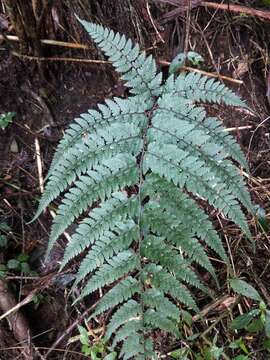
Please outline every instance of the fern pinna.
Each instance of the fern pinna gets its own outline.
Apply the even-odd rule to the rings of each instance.
[[[220,239],[204,211],[197,203],[195,199],[204,199],[236,224],[248,235],[249,231],[241,206],[251,208],[250,197],[234,161],[246,168],[246,161],[237,143],[224,129],[218,118],[207,117],[204,108],[195,104],[199,102],[222,103],[233,106],[247,106],[234,93],[219,82],[195,73],[183,73],[177,77],[171,76],[163,82],[152,56],[147,56],[123,36],[99,25],[81,21],[92,38],[108,57],[133,95],[126,99],[115,98],[82,115],[72,124],[59,144],[48,175],[47,185],[36,216],[40,214],[48,204],[66,190],[53,223],[48,248],[48,253],[62,233],[82,214],[88,214],[80,222],[66,247],[61,267],[65,266],[76,256],[84,257],[78,270],[75,285],[83,284],[79,300],[101,288],[106,290],[90,318],[96,317],[109,309],[115,309],[107,326],[106,339],[111,341],[112,347],[120,349],[119,358],[149,359],[157,357],[151,337],[151,330],[160,329],[176,336],[180,336],[181,305],[196,312],[198,308],[191,292],[192,287],[208,292],[207,288],[193,270],[196,263],[215,277],[215,272],[207,253],[207,248],[211,249],[226,263],[227,257]]]

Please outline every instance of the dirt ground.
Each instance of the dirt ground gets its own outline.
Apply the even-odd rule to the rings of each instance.
[[[46,64],[47,80],[42,79],[36,63],[14,57],[4,43],[0,44],[0,114],[11,111],[16,113],[13,123],[5,130],[0,130],[0,223],[5,223],[9,228],[1,230],[8,240],[8,246],[0,251],[0,263],[5,263],[23,253],[29,256],[29,267],[36,273],[26,276],[16,270],[8,271],[7,278],[10,288],[18,303],[36,289],[38,297],[36,304],[32,302],[23,307],[22,311],[31,331],[34,347],[42,358],[57,338],[72,325],[95,299],[71,308],[72,296],[68,291],[76,264],[69,270],[57,275],[58,262],[62,255],[65,238],[61,240],[46,264],[43,259],[52,218],[48,210],[35,223],[27,224],[33,218],[40,196],[40,183],[47,173],[53,153],[64,130],[73,119],[106,98],[114,96],[126,96],[126,91],[113,73],[110,65],[93,65],[68,62]],[[251,111],[207,105],[208,112],[219,117],[240,144],[249,162],[250,172],[244,173],[253,201],[265,211],[266,221],[270,221],[270,161],[269,116],[270,106],[266,95],[269,58],[270,21],[200,8],[192,11],[188,40],[188,48],[202,54],[206,61],[199,69],[212,73],[219,73],[230,78],[225,83],[244,99],[250,107]],[[215,222],[217,228],[224,231],[235,273],[253,284],[263,295],[270,307],[270,295],[269,291],[270,275],[269,267],[270,251],[269,235],[261,230],[256,219],[249,217],[249,222],[256,245],[255,254],[248,242],[237,229],[220,216]],[[154,44],[153,55],[159,60],[171,61],[171,57],[184,42],[187,30],[180,18],[164,23],[158,18],[160,36],[166,39],[165,44],[160,43]],[[6,321],[0,322],[0,359],[23,359],[22,346],[15,338]],[[78,341],[67,346],[67,340],[78,333],[76,329],[49,355],[47,359],[83,359]],[[155,333],[157,346],[167,352],[177,345],[160,333]],[[213,337],[219,330],[221,346],[228,319],[221,321],[209,336]],[[250,349],[255,352],[261,345],[260,334],[246,340]],[[252,303],[246,300],[241,303],[243,312],[252,308]],[[226,269],[221,267],[219,276],[221,282],[226,280]],[[37,161],[39,150],[42,169],[42,180],[39,174]],[[249,359],[266,359],[264,352],[260,352]],[[226,295],[227,289],[223,287],[217,293],[217,298]],[[201,297],[200,306],[206,307],[210,299]],[[209,322],[220,314],[216,312],[207,314]],[[198,330],[204,330],[206,325],[200,323],[194,327]],[[168,69],[161,67],[165,74]]]

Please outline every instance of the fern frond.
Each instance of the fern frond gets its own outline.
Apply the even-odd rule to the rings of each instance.
[[[139,281],[129,276],[123,280],[122,280],[114,287],[104,295],[97,306],[95,311],[90,318],[91,319],[113,307],[118,305],[132,298],[133,295],[141,292],[141,285]]]
[[[54,220],[50,237],[48,249],[50,251],[53,245],[63,231],[84,211],[96,201],[100,199],[103,200],[113,192],[117,191],[126,185],[134,185],[138,180],[138,172],[136,167],[134,158],[128,155],[120,155],[112,159],[106,160],[100,165],[94,167],[94,170],[89,170],[86,175],[80,177],[80,180],[76,181],[73,186],[65,196],[60,206],[59,206],[57,215]]]
[[[127,227],[127,220],[133,224],[134,224],[130,219],[134,218],[138,208],[139,204],[138,200],[135,196],[128,198],[124,192],[117,192],[112,194],[112,197],[101,203],[100,207],[95,208],[90,211],[89,217],[86,217],[76,229],[76,231],[71,238],[66,248],[62,263],[62,268],[73,258],[78,255],[88,247],[96,242],[106,231],[111,230],[117,233],[122,232],[122,229]],[[130,236],[134,233],[136,227],[130,226]]]
[[[87,283],[84,288],[81,294],[80,299],[90,294],[96,290],[110,284],[114,281],[122,277],[138,267],[139,258],[131,251],[126,250],[120,253],[107,261],[107,264],[104,264],[91,278]]]
[[[129,300],[120,307],[119,308],[112,317],[107,327],[106,334],[106,338],[109,339],[118,328],[129,321],[136,319],[142,319],[142,309],[140,304],[134,300]]]
[[[182,72],[175,80],[172,74],[166,81],[163,88],[163,93],[172,93],[176,97],[180,97],[192,100],[194,102],[224,103],[226,105],[241,107],[247,108],[246,103],[239,98],[233,91],[228,88],[222,83],[213,78],[208,77],[195,72],[186,73]]]
[[[181,270],[175,274],[168,272],[171,270],[167,270],[162,267],[152,263],[149,264],[144,267],[144,275],[146,283],[150,284],[164,293],[168,294],[176,300],[184,304],[193,310],[197,312],[198,308],[190,292],[177,278],[178,276],[182,280]],[[172,272],[174,272],[174,268],[172,268]]]
[[[180,251],[167,244],[160,238],[154,237],[152,236],[151,238],[146,240],[143,244],[142,250],[142,254],[150,260],[161,265],[165,269],[175,274],[176,278],[189,284],[205,292],[209,292],[208,291],[207,287],[203,285],[197,276],[191,268],[192,261],[181,258]]]
[[[48,182],[36,215],[34,219],[39,216],[49,203],[58,196],[82,174],[89,170],[94,166],[99,164],[104,160],[122,153],[127,153],[137,155],[141,148],[140,130],[143,124],[146,120],[145,112],[149,104],[141,99],[141,103],[137,105],[137,101],[127,100],[119,100],[115,101],[107,102],[107,106],[100,107],[101,113],[94,111],[89,111],[89,114],[81,115],[85,118],[80,118],[68,129],[55,154],[48,176]],[[114,109],[112,104],[117,105],[116,110],[111,110]]]
[[[134,335],[137,336],[137,334],[141,329],[143,327],[143,323],[141,319],[134,319],[136,320],[131,320],[120,328],[117,332],[117,334],[114,338],[112,345],[112,348],[115,348],[118,343],[125,340],[125,339]]]
[[[184,121],[195,125],[194,129],[204,131],[204,136],[209,135],[212,141],[223,148],[224,156],[230,156],[245,168],[248,169],[248,164],[239,146],[233,137],[226,132],[220,121],[218,119],[211,117],[207,118],[204,109],[193,104],[187,99],[174,97],[172,93],[166,93],[165,95],[161,96],[158,102],[159,106],[156,112],[157,117],[164,118],[164,117],[171,116],[178,120],[178,125]]]
[[[141,53],[138,45],[133,46],[131,40],[126,39],[125,35],[120,36],[119,33],[114,33],[113,31],[96,24],[92,24],[86,21],[80,20],[82,24],[91,37],[100,48],[109,58],[118,73],[121,74],[126,86],[128,86],[133,94],[142,94],[146,92],[150,94],[158,94],[160,90],[160,86],[162,78],[161,74],[157,74],[156,61],[150,56],[146,57],[145,53]]]
[[[252,208],[251,200],[239,171],[233,161],[237,162],[243,167],[247,166],[246,159],[235,141],[224,129],[220,121],[207,116],[204,109],[196,105],[197,102],[213,102],[245,107],[245,103],[222,84],[197,74],[182,74],[175,79],[171,77],[161,86],[162,75],[157,73],[155,61],[139,51],[139,47],[125,37],[101,26],[81,21],[95,42],[107,55],[115,68],[135,96],[125,99],[115,98],[81,116],[67,131],[57,150],[50,169],[46,188],[36,216],[52,201],[64,193],[53,222],[48,248],[49,252],[57,240],[72,223],[79,222],[66,247],[61,265],[61,269],[77,256],[82,257],[73,287],[80,287],[80,295],[75,302],[104,287],[105,294],[99,301],[90,319],[94,318],[109,310],[113,312],[106,330],[105,340],[118,350],[120,358],[142,360],[157,358],[151,336],[152,329],[161,329],[179,338],[181,313],[179,306],[183,306],[195,312],[199,312],[192,289],[211,294],[209,287],[201,281],[195,267],[200,266],[218,281],[208,250],[214,251],[226,265],[229,261],[220,238],[198,200],[203,200],[220,211],[250,236],[242,206],[248,209]]]
[[[163,144],[155,141],[149,144],[144,164],[144,173],[147,173],[149,170],[156,174],[181,187],[186,187],[188,191],[198,195],[203,198],[208,200],[209,203],[221,211],[240,227],[245,233],[249,233],[248,227],[246,222],[245,217],[237,200],[226,183],[223,182],[213,175],[205,165],[205,163],[200,159],[187,152],[180,149],[175,144]]]
[[[182,192],[173,184],[160,177],[152,175],[148,177],[147,181],[145,182],[143,191],[151,196],[152,200],[160,204],[161,208],[169,209],[171,214],[174,214],[174,217],[177,217],[177,224],[186,225],[195,237],[196,236],[202,240],[226,263],[228,263],[228,258],[226,254],[220,238],[214,229],[212,224],[209,220],[208,217],[195,201]]]
[[[117,254],[121,251],[126,250],[131,246],[132,242],[138,238],[139,234],[139,228],[135,225],[133,221],[128,222],[120,224],[120,226],[112,232],[107,231],[98,239],[92,247],[90,251],[81,263],[80,267],[76,276],[76,281],[74,287],[90,273],[100,267],[114,255],[112,254]]]
[[[176,323],[165,316],[162,313],[149,309],[145,312],[144,319],[145,324],[149,326],[153,329],[160,329],[167,332],[172,334],[176,337],[180,337],[180,333]]]
[[[157,110],[153,117],[153,126],[149,135],[156,141],[160,141],[162,137],[164,143],[172,144],[176,144],[178,148],[197,157],[197,159],[204,163],[204,168],[208,168],[210,173],[214,176],[216,181],[221,183],[225,182],[229,190],[235,197],[239,199],[244,206],[251,208],[251,202],[249,194],[244,185],[243,181],[239,180],[239,175],[237,171],[230,161],[224,159],[224,155],[222,147],[214,142],[214,139],[200,129],[197,129],[195,124],[190,122],[193,116],[192,110],[189,115],[185,114],[185,110],[181,113],[178,112],[176,117],[175,110],[167,112],[166,117],[169,121],[164,123],[164,114],[163,110]],[[181,120],[181,128],[178,126]],[[189,119],[186,121],[186,116]]]

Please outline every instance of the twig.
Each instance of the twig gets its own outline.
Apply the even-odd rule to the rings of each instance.
[[[13,314],[13,313],[17,311],[22,307],[31,302],[36,294],[39,290],[40,289],[34,289],[28,296],[18,303],[12,307],[8,309],[5,313],[0,316],[0,321],[1,321],[6,318]],[[0,282],[2,281],[1,279]],[[2,295],[1,296],[2,298]]]
[[[110,61],[98,60],[79,58],[70,58],[60,57],[42,58],[34,56],[23,55],[13,52],[14,56],[18,56],[28,60],[35,61],[55,61],[76,62],[84,63],[103,64],[111,64],[111,62]],[[190,71],[199,73],[206,76],[213,77],[228,81],[239,85],[243,84],[243,80],[234,79],[230,77],[214,73],[207,72],[202,70],[186,66],[182,66],[181,69],[182,70]],[[158,63],[162,65],[169,66],[170,62],[163,60],[158,60]]]
[[[97,339],[99,338],[95,335],[98,334],[102,334],[104,332],[104,328],[102,327],[94,330],[91,330],[93,329],[87,331],[87,334],[95,339]],[[76,342],[80,340],[80,335],[77,335],[73,337],[68,340],[68,345]]]
[[[243,13],[254,16],[270,20],[270,11],[266,10],[259,10],[244,6],[231,4],[232,3],[226,4],[222,4],[204,1],[202,2],[201,2],[200,6],[204,6],[210,8],[238,13]]]
[[[39,41],[43,44],[53,46],[63,47],[77,49],[82,49],[87,50],[91,48],[89,46],[85,44],[73,43],[55,40],[46,39],[42,39]],[[5,40],[5,38],[10,41],[16,42],[20,42],[20,40],[18,36],[12,35],[1,35],[0,33],[0,40]]]
[[[185,34],[184,47],[184,51],[185,59],[188,51],[189,38],[190,34],[191,14],[191,0],[187,0],[188,2],[188,6],[186,12],[186,17]]]
[[[202,70],[186,66],[182,66],[180,70],[192,71],[193,72],[199,73],[206,76],[218,78],[224,80],[241,85],[243,82],[242,80],[234,79],[230,77],[214,73],[207,72]],[[163,60],[159,60],[158,62],[162,65],[169,66],[170,64],[170,62]]]
[[[249,156],[250,151],[252,142],[255,134],[258,129],[266,122],[270,119],[270,116],[268,116],[268,117],[263,120],[263,121],[258,124],[258,125],[255,129],[250,139],[248,149],[247,156]]]
[[[0,321],[11,315],[22,307],[31,302],[34,297],[37,293],[42,291],[42,290],[48,286],[55,276],[55,273],[51,273],[38,280],[39,281],[35,288],[21,301],[15,305],[11,308],[8,309],[5,313],[0,316]],[[0,299],[1,301],[1,297],[0,295]]]
[[[95,309],[95,308],[98,304],[98,302],[94,304],[89,308],[87,309],[65,330],[59,338],[55,341],[47,352],[45,356],[45,358],[46,360],[51,353],[51,352],[55,350],[60,343],[72,332],[74,328],[76,328],[78,324],[80,324],[89,313]]]
[[[237,296],[232,296],[226,295],[220,298],[208,305],[203,309],[202,309],[200,313],[194,316],[193,317],[192,319],[194,322],[197,321],[203,317],[204,317],[210,312],[216,311],[214,312],[224,311],[224,309],[228,309],[227,310],[233,306],[238,301],[239,297]]]
[[[39,184],[40,188],[40,192],[43,193],[44,191],[44,181],[42,173],[42,167],[41,158],[40,147],[39,142],[37,136],[35,139],[36,158],[38,173]]]
[[[227,4],[223,4],[205,1],[193,0],[192,3],[192,8],[195,8],[199,6],[203,6],[208,8],[212,8],[218,10],[228,11],[236,13],[245,13],[243,14],[259,17],[265,19],[270,20],[270,10],[259,10],[252,8],[244,6],[232,4],[231,3]],[[179,16],[183,14],[187,7],[185,3],[179,6],[179,2],[170,0],[155,0],[161,2],[167,2],[177,7],[177,8],[167,13],[162,17],[165,19],[171,19]]]
[[[243,126],[237,127],[226,128],[223,130],[224,132],[239,131],[244,130],[251,129],[254,127],[250,125],[250,127],[248,124],[247,126]]]
[[[11,329],[16,339],[21,342],[25,342],[23,349],[23,353],[24,357],[28,360],[32,359],[32,348],[30,344],[26,341],[30,335],[30,329],[28,324],[24,316],[19,312],[15,314],[13,312],[19,309],[18,305],[22,303],[22,302],[16,305],[16,301],[14,297],[9,290],[7,282],[3,279],[0,279],[0,309],[5,313],[0,316],[0,321],[7,318]]]
[[[37,137],[35,137],[35,141],[36,157],[38,173],[39,183],[41,195],[44,191],[44,181],[42,168],[41,155],[39,142]],[[68,241],[70,241],[71,237],[70,236],[67,232],[65,232],[63,233],[67,240]],[[50,214],[54,220],[56,214],[53,210],[49,210]]]
[[[18,53],[13,51],[12,54],[17,57],[27,60],[34,61],[56,61],[75,62],[85,63],[102,64],[111,64],[111,62],[102,60],[97,60],[80,58],[76,58],[60,57],[42,57],[32,56],[21,54]]]
[[[80,58],[58,57],[39,57],[20,54],[13,51],[12,53],[13,55],[27,60],[34,61],[56,61],[73,62],[99,64],[111,64],[111,62],[109,61],[89,59]],[[241,85],[243,82],[242,80],[234,79],[230,77],[214,73],[210,73],[205,71],[185,66],[184,65],[181,69],[194,72],[200,73],[207,76],[217,78],[237,84]],[[88,49],[87,45],[71,43],[68,43],[57,41],[53,44],[53,40],[41,40],[41,42],[45,42],[52,45],[62,46],[85,49],[85,45]],[[158,61],[161,65],[165,65],[169,66],[170,62],[162,60]],[[8,36],[13,38],[14,41],[19,41],[16,36]],[[0,38],[1,40],[1,35]]]
[[[158,37],[162,43],[166,43],[165,42],[157,28],[155,24],[151,14],[149,4],[147,0],[146,5],[146,7],[148,15],[148,16],[153,27]]]

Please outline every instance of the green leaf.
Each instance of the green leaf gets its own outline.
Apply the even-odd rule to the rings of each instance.
[[[181,53],[180,53],[174,58],[169,67],[169,74],[172,74],[178,71],[184,64],[185,60],[189,60],[192,65],[197,66],[199,63],[204,61],[203,57],[197,53],[192,51],[187,52],[187,54]]]
[[[257,318],[259,319],[254,320],[246,326],[246,330],[253,333],[257,333],[261,331],[264,327],[264,323],[262,322],[261,318]]]
[[[192,315],[188,312],[184,310],[181,311],[182,319],[187,325],[191,326],[193,322],[192,317]]]
[[[79,325],[78,328],[78,329],[80,333],[80,341],[83,345],[88,346],[90,345],[89,338],[87,330],[83,327]]]
[[[113,352],[109,354],[104,357],[104,360],[115,360],[117,357],[117,353],[115,352]]]
[[[234,349],[241,349],[245,354],[249,354],[249,351],[245,344],[245,343],[242,337],[240,337],[240,338],[234,341],[229,344],[229,348]]]
[[[265,319],[265,333],[268,338],[270,338],[270,311],[268,310],[266,310]]]
[[[263,301],[256,289],[245,281],[240,279],[230,279],[229,282],[234,291],[244,296],[257,301]]]
[[[266,212],[265,211],[261,206],[257,205],[255,207],[254,205],[255,213],[255,218],[259,226],[259,230],[263,230],[264,232],[268,233],[270,227],[270,223],[266,216]]]
[[[184,348],[180,349],[177,349],[169,353],[170,357],[175,358],[173,359],[184,360],[188,360],[188,356],[189,350],[190,349]]]
[[[29,264],[27,262],[23,262],[20,264],[21,270],[22,272],[27,273],[29,274],[31,271]]]
[[[5,222],[1,222],[0,225],[0,230],[7,232],[11,230],[10,226]]]
[[[19,261],[15,259],[12,259],[8,261],[7,265],[8,269],[13,270],[13,269],[17,269],[17,271],[20,267],[20,263]]]
[[[0,114],[0,129],[1,127],[3,131],[10,123],[11,123],[13,119],[16,114],[17,113],[11,112],[7,112],[9,113]]]
[[[257,309],[253,309],[255,310],[252,310],[248,313],[241,315],[234,319],[230,324],[230,328],[233,330],[238,330],[243,329],[251,322],[254,317],[259,315],[260,311]]]
[[[263,343],[263,347],[268,350],[270,350],[270,339],[269,338],[265,338],[267,339],[264,339]]]
[[[7,247],[8,239],[7,241],[7,236],[3,235],[0,235],[0,247],[5,248]]]
[[[81,351],[83,351],[81,352],[87,356],[90,355],[91,351],[91,350],[88,345],[82,345]]]
[[[0,264],[0,271],[6,271],[7,270],[7,266],[4,264]]]
[[[218,360],[220,359],[221,355],[222,355],[224,350],[223,347],[218,347],[215,345],[211,347],[210,354],[212,355],[213,359]]]
[[[5,278],[6,274],[6,272],[4,271],[0,271],[0,278]]]
[[[22,253],[18,256],[17,260],[18,258],[18,261],[23,262],[27,262],[29,259],[29,255],[24,253]]]

